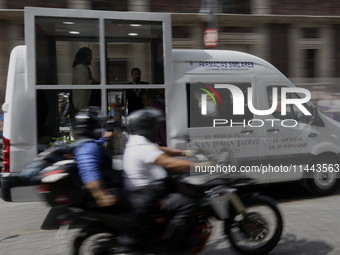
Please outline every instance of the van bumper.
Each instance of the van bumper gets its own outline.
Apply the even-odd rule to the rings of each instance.
[[[1,186],[1,195],[3,200],[7,202],[12,202],[11,192],[11,188],[17,187],[30,186],[32,186],[31,185],[28,180],[21,177],[20,174],[21,173],[1,173],[1,180],[0,178]]]

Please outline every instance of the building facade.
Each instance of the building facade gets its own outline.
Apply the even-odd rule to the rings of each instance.
[[[33,6],[57,8],[70,8],[119,11],[156,12],[172,13],[172,28],[173,48],[204,49],[203,35],[206,28],[217,28],[219,32],[218,44],[214,49],[235,50],[245,52],[258,56],[270,62],[289,78],[339,78],[340,58],[340,2],[335,0],[318,1],[314,0],[301,0],[297,1],[283,0],[205,0],[198,1],[190,0],[175,0],[171,1],[159,0],[125,0],[121,1],[99,0],[54,0],[50,1],[34,0],[0,0],[0,104],[4,102],[9,57],[11,50],[17,45],[24,44],[24,16],[23,7],[28,6]],[[122,72],[129,73],[130,67],[128,66]],[[335,92],[338,86],[334,86]]]

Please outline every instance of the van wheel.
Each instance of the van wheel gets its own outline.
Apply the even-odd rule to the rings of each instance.
[[[315,169],[308,172],[307,178],[307,186],[310,191],[314,194],[323,196],[331,194],[338,188],[340,183],[339,178],[340,162],[336,158],[329,156],[325,156],[317,159],[310,165],[310,169]]]

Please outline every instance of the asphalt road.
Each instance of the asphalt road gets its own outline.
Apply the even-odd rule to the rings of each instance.
[[[288,254],[297,255],[336,255],[340,254],[340,221],[339,217],[340,203],[340,193],[338,190],[333,196],[323,197],[316,197],[311,195],[298,185],[292,184],[285,184],[283,185],[278,185],[252,188],[251,191],[258,190],[263,194],[269,195],[279,201],[279,206],[284,218],[284,232],[281,240],[278,245],[270,254],[275,255],[284,255]],[[0,199],[0,255],[43,255],[47,254],[56,255],[67,254],[71,240],[79,229],[71,229],[63,239],[55,239],[56,231],[54,228],[57,224],[56,215],[64,213],[59,209],[52,209],[48,207],[43,203],[6,203]],[[215,223],[209,246],[201,254],[205,255],[220,254],[238,254],[231,249],[228,242],[223,237],[221,233],[222,228],[220,223]]]

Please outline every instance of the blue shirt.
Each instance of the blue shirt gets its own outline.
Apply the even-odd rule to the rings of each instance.
[[[99,139],[93,142],[86,142],[78,146],[75,151],[75,155],[77,163],[79,176],[84,184],[88,182],[92,182],[103,178],[100,167],[102,162],[103,162],[104,158],[103,152],[101,151],[100,147],[105,141],[104,137]]]

